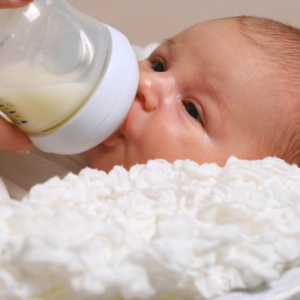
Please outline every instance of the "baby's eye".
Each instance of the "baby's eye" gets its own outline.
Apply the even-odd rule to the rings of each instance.
[[[195,105],[191,102],[183,102],[183,104],[188,114],[195,119],[201,123],[203,123],[202,119]]]
[[[152,64],[152,69],[156,72],[165,72],[165,68],[163,63],[159,61],[155,62]]]

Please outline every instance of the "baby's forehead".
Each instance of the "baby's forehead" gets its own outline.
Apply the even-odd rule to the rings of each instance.
[[[234,36],[235,39],[244,39],[243,35],[240,33],[238,25],[234,18],[225,18],[223,19],[216,19],[196,24],[186,29],[174,37],[176,39],[181,40],[184,42],[188,40],[188,39],[192,39],[196,42],[200,42],[204,39],[207,40],[218,39],[225,43],[229,40]]]
[[[224,18],[220,19],[216,19],[210,20],[196,24],[195,23],[195,28],[197,28],[201,30],[210,30],[225,29],[230,31],[232,30],[236,31],[237,29],[237,24],[234,18]]]
[[[211,48],[219,48],[220,50],[224,47],[236,47],[240,48],[241,45],[249,46],[246,38],[240,31],[237,22],[232,18],[228,18],[224,19],[217,19],[200,23],[188,28],[180,33],[173,38],[181,44],[188,43],[198,45],[210,45]]]

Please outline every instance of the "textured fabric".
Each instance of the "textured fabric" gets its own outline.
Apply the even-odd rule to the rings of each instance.
[[[221,168],[214,164],[199,165],[191,161],[176,161],[172,165],[162,160],[149,161],[146,165],[136,165],[128,171],[121,167],[115,167],[109,174],[86,168],[77,175],[69,174],[62,180],[56,177],[43,184],[36,185],[22,201],[0,201],[0,267],[0,295],[0,299],[22,299],[61,300],[70,299],[74,300],[155,299],[190,300],[207,299],[236,290],[243,290],[248,292],[230,295],[226,300],[282,300],[294,295],[299,285],[300,241],[300,169],[275,158],[269,158],[259,161],[243,161],[231,158],[225,167]],[[281,275],[285,281],[279,281]]]

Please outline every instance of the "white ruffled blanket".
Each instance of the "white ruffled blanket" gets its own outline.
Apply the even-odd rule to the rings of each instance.
[[[213,164],[199,165],[191,161],[177,161],[171,164],[161,160],[151,161],[147,164],[134,166],[129,172],[121,167],[115,167],[109,174],[86,168],[78,176],[70,174],[63,179],[54,178],[43,184],[35,186],[22,202],[13,201],[4,195],[0,202],[0,300],[33,300],[166,299],[207,299],[238,289],[267,288],[267,284],[280,277],[285,270],[300,266],[300,169],[275,158],[268,158],[261,161],[243,161],[231,158],[223,169]],[[233,293],[229,299],[246,299],[250,294],[235,298]],[[292,286],[294,290],[300,287],[300,279]],[[269,299],[285,299],[273,297]]]

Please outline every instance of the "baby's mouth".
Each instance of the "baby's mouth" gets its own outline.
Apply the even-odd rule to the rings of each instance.
[[[134,111],[133,108],[131,108],[125,120],[119,129],[116,131],[100,144],[109,147],[114,147],[118,145],[121,141],[127,139],[126,132],[128,125],[128,123],[132,123],[132,121],[130,122],[128,122],[129,117],[131,119],[132,119],[133,111]]]
[[[108,147],[113,147],[117,145],[121,140],[125,138],[124,134],[123,133],[122,128],[115,132],[105,140],[101,143],[104,145]]]

